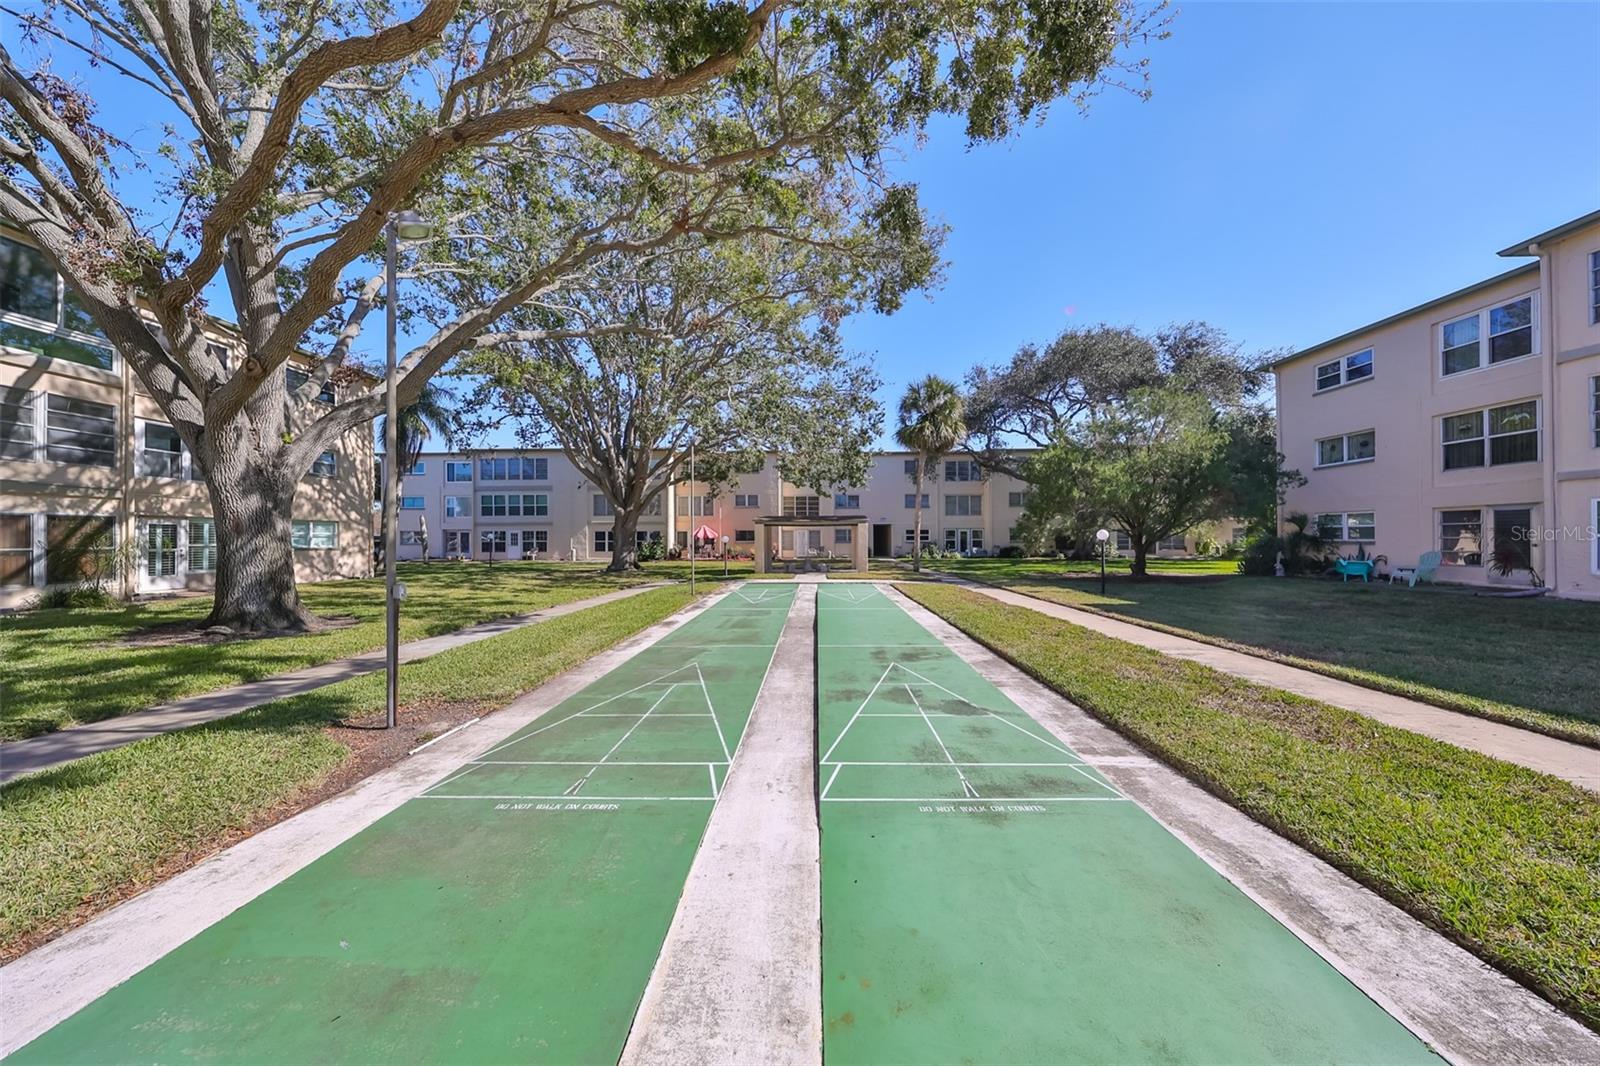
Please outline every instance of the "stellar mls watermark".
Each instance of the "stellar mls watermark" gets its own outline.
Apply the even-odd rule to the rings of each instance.
[[[1517,528],[1511,532],[1510,539],[1536,544],[1563,541],[1592,542],[1600,537],[1600,526],[1575,524],[1563,526],[1527,527]]]

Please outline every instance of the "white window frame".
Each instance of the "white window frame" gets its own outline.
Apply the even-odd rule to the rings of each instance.
[[[291,543],[293,548],[299,550],[336,550],[338,546],[338,522],[327,520],[293,520],[291,524]]]
[[[860,495],[855,493],[834,493],[834,507],[836,512],[841,509],[850,510],[860,510]]]
[[[449,529],[444,531],[445,543],[444,551],[447,556],[454,555],[471,555],[472,529]]]
[[[1444,473],[1460,470],[1484,470],[1499,466],[1513,466],[1541,462],[1545,454],[1543,443],[1544,422],[1541,398],[1528,397],[1479,408],[1465,410],[1439,416],[1437,438],[1440,444],[1439,472]],[[1527,434],[1534,433],[1537,453],[1533,459],[1521,460],[1511,463],[1494,463],[1492,456],[1492,442],[1497,438]],[[1491,411],[1530,403],[1534,406],[1535,423],[1531,430],[1527,429],[1496,433],[1491,431],[1488,415]],[[1481,440],[1483,444],[1483,463],[1476,465],[1444,468],[1444,448],[1452,444],[1465,443],[1472,440]],[[1447,419],[1474,414],[1478,417],[1480,434],[1476,437],[1447,442],[1444,438],[1444,426]]]
[[[29,408],[27,420],[19,420],[16,424],[21,425],[26,424],[30,431],[30,439],[27,444],[27,452],[25,456],[12,457],[12,461],[43,462],[42,443],[44,431],[43,420],[44,392],[10,385],[0,386],[0,390],[16,394],[21,399],[12,406],[20,407],[25,405]],[[8,457],[0,455],[0,461]]]
[[[448,460],[446,464],[446,481],[452,483],[473,483],[474,477],[473,464],[471,460]],[[461,466],[466,468],[466,475],[462,477],[455,476]]]
[[[782,497],[782,517],[820,517],[820,497],[813,495],[796,495]]]
[[[338,457],[336,451],[332,449],[327,449],[319,455],[308,470],[308,476],[322,478],[334,478],[338,476]]]
[[[1542,354],[1539,293],[1536,289],[1485,305],[1472,312],[1441,321],[1434,330],[1435,371],[1439,378],[1455,378],[1533,359]],[[1491,344],[1494,334],[1490,333],[1492,312],[1525,299],[1530,300],[1530,352],[1494,363],[1489,361]],[[1444,331],[1446,327],[1470,319],[1477,320],[1477,341],[1478,357],[1476,366],[1446,373],[1444,363]]]
[[[426,497],[422,495],[401,495],[399,510],[426,510]]]
[[[591,542],[596,553],[615,553],[615,532],[611,527],[594,528]]]
[[[1338,535],[1323,538],[1338,543],[1369,544],[1376,543],[1376,515],[1374,510],[1360,512],[1327,512],[1315,514],[1313,518],[1313,527],[1321,537],[1325,518],[1338,518]],[[1351,521],[1352,516],[1371,516],[1371,522],[1358,524],[1363,528],[1371,528],[1371,536],[1359,537],[1352,534],[1350,529],[1357,524]]]
[[[982,494],[969,494],[964,493],[945,495],[944,500],[944,508],[943,513],[945,517],[981,517],[983,513],[982,508]]]
[[[916,539],[916,531],[915,527],[907,527],[904,531],[903,542],[909,544],[914,544]],[[931,529],[928,525],[924,524],[921,530],[921,543],[925,545],[931,543],[932,536]]]
[[[452,495],[444,496],[445,518],[472,518],[472,496]]]
[[[479,534],[479,553],[492,557],[496,555],[508,555],[510,542],[509,531],[505,529],[480,529]],[[486,541],[490,547],[483,546]]]
[[[919,494],[921,498],[920,505],[925,509],[929,507],[930,495],[927,493],[913,494],[904,494],[904,508],[909,510],[914,509],[917,505],[916,499]]]
[[[738,529],[734,531],[733,540],[734,543],[756,543],[755,529]]]
[[[64,310],[67,287],[63,275],[54,271],[56,278],[56,321],[52,322],[19,312],[0,309],[0,320],[25,329],[50,336],[55,336],[91,347],[107,351],[112,359],[107,367],[65,359],[61,361],[105,374],[120,375],[121,369],[120,354],[107,339],[64,327]],[[0,237],[4,237],[12,242],[37,251],[33,246],[1,232]],[[35,357],[56,361],[55,357],[39,354]],[[0,346],[13,351],[26,351],[7,345]]]
[[[965,459],[947,460],[943,464],[944,479],[948,482],[968,482],[984,480],[982,468],[975,460]]]
[[[1024,489],[1023,491],[1008,491],[1008,506],[1013,508],[1026,509],[1028,494]]]
[[[593,517],[613,517],[615,513],[614,509],[604,494],[593,493],[591,503],[591,512]]]
[[[185,521],[185,531],[187,538],[185,562],[188,573],[214,573],[217,568],[217,555],[218,551],[215,521],[211,518],[190,518]],[[194,562],[194,554],[197,549],[201,552],[201,565],[196,566]],[[196,533],[197,526],[203,532],[197,540]]]
[[[758,509],[760,505],[759,502],[759,494],[753,493],[748,494],[734,494],[734,507],[737,509]]]
[[[1315,449],[1313,469],[1321,469],[1376,461],[1376,429],[1370,428],[1319,439],[1315,442]],[[1351,458],[1350,438],[1369,433],[1373,435],[1373,455],[1359,458]],[[1341,442],[1341,453],[1345,458],[1331,462],[1322,462],[1322,445],[1327,442],[1336,440]]]
[[[1590,307],[1591,325],[1600,325],[1600,250],[1594,250],[1589,255],[1590,285]]]
[[[1600,448],[1600,375],[1596,375],[1590,378],[1591,396],[1592,443],[1595,448]]]
[[[1332,391],[1339,388],[1372,380],[1375,376],[1376,363],[1373,347],[1369,346],[1364,348],[1315,365],[1313,371],[1314,393],[1319,394]],[[1365,365],[1371,368],[1366,374],[1351,378],[1349,373],[1352,363],[1364,355],[1368,358]],[[1321,384],[1323,369],[1335,365],[1338,370],[1338,380],[1328,385]]]
[[[146,429],[151,425],[172,429],[170,423],[154,419],[134,418],[134,464],[135,476],[168,480],[188,480],[194,477],[191,452],[180,438],[179,459],[179,472],[175,474],[148,474],[145,469],[146,447]]]

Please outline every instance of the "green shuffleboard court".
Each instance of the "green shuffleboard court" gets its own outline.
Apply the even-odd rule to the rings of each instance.
[[[817,637],[823,909],[824,1056],[827,1063],[1288,1062],[1437,1062],[1423,1043],[1005,696],[884,594],[871,586],[824,585],[819,591]]]
[[[616,1062],[674,913],[693,857],[731,763],[793,600],[794,588],[744,586],[472,762],[65,1020],[8,1059],[17,1063]]]

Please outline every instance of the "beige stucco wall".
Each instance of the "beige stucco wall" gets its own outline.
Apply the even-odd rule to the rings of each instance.
[[[1592,322],[1590,256],[1600,250],[1600,223],[1570,233],[1539,250],[1550,305],[1553,363],[1550,369],[1556,414],[1553,434],[1551,488],[1558,520],[1551,524],[1547,553],[1556,555],[1552,587],[1564,595],[1600,598],[1600,557],[1596,557],[1600,523],[1595,501],[1600,499],[1600,447],[1595,438],[1594,388],[1600,376],[1600,323]]]

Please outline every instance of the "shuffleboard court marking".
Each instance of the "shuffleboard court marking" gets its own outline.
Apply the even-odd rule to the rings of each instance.
[[[953,767],[963,787],[964,792],[971,798],[982,798],[979,793],[950,753],[942,738],[916,696],[915,691],[910,685],[903,686],[917,708],[922,719],[934,737],[949,764]]]
[[[576,717],[583,715],[659,683],[687,668],[678,667],[666,673],[565,716],[555,721],[519,733],[510,739],[484,752],[479,758],[504,749],[563,724]]]

